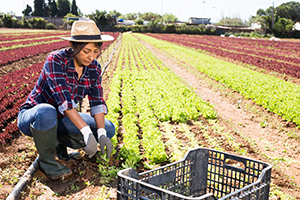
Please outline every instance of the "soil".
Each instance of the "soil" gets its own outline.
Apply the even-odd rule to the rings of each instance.
[[[232,133],[236,140],[242,147],[246,147],[248,156],[254,159],[264,161],[273,164],[272,175],[272,182],[284,193],[300,199],[300,193],[299,189],[300,181],[300,169],[299,165],[300,159],[299,131],[295,124],[288,122],[258,106],[251,101],[245,99],[237,93],[225,88],[220,84],[197,72],[194,68],[179,61],[150,45],[143,42],[143,44],[155,54],[164,64],[170,68],[203,99],[215,105],[215,109],[218,113],[218,117],[219,123]],[[102,168],[113,170],[110,166],[115,166],[121,170],[121,162],[115,159],[122,144],[122,125],[117,133],[119,144],[115,148],[117,153],[111,157],[108,163],[103,159],[94,157],[90,159],[85,155],[83,150],[78,151],[83,155],[78,161],[71,161],[67,162],[59,161],[72,169],[74,175],[64,180],[50,181],[39,169],[35,174],[33,179],[22,193],[21,198],[26,200],[33,199],[116,199],[117,195],[117,179],[103,173]],[[11,140],[11,142],[0,147],[0,165],[3,170],[1,173],[5,177],[6,171],[10,171],[9,175],[5,178],[6,182],[0,182],[0,199],[4,199],[10,194],[18,180],[37,157],[37,153],[34,147],[33,139],[23,135],[21,135]],[[22,67],[26,67],[30,63],[43,61],[47,55],[45,54],[0,67],[1,75],[15,70]],[[209,145],[203,135],[203,131],[197,126],[190,122],[190,126],[201,145]],[[237,154],[232,147],[226,140],[219,143],[228,153]],[[181,140],[184,145],[187,139],[180,130],[175,129],[177,138]],[[103,84],[108,85],[111,77],[106,72],[103,77]],[[207,129],[213,138],[220,138],[221,136],[211,129]],[[82,112],[90,112],[85,99],[82,105]],[[114,56],[111,66],[115,66],[116,61],[116,56]],[[145,171],[141,164],[138,172]],[[278,158],[285,158],[285,161],[279,162]],[[108,98],[108,89],[105,92],[105,98]],[[201,119],[208,126],[210,126],[208,121]],[[168,139],[163,138],[164,142]],[[172,125],[176,127],[177,123]]]
[[[0,77],[7,74],[19,69],[24,68],[25,68],[36,63],[39,63],[45,60],[48,54],[49,53],[42,53],[42,54],[25,59],[22,59],[18,61],[14,62],[11,63],[3,66],[0,66]]]

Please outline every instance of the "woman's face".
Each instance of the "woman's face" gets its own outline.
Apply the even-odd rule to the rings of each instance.
[[[83,49],[76,55],[74,59],[75,59],[76,64],[80,67],[84,66],[88,66],[97,56],[100,50],[98,46],[97,46],[93,43],[87,43],[89,44],[85,45]]]

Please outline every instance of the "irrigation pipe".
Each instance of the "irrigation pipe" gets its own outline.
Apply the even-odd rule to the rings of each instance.
[[[28,169],[23,176],[19,181],[17,185],[15,186],[13,190],[9,195],[6,200],[16,200],[20,198],[21,194],[21,193],[25,188],[27,185],[32,179],[34,174],[39,168],[39,164],[38,159],[39,161],[39,156],[38,156]]]
[[[30,181],[32,180],[33,176],[35,173],[39,168],[39,155],[35,160],[30,166],[23,176],[19,181],[12,191],[6,199],[7,200],[18,200],[20,197],[22,192]],[[103,68],[101,75],[101,77],[102,77],[105,70],[107,66],[108,66],[112,59],[113,54],[114,54],[117,47],[118,47],[121,40],[122,35],[121,35],[117,44],[115,48],[114,48],[112,52],[109,60]]]
[[[113,50],[110,56],[110,59],[109,60],[103,68],[101,73],[101,77],[102,77],[104,73],[106,68],[110,63],[112,59],[112,57],[117,47],[118,47],[121,40],[122,34],[119,38],[119,40],[116,46]]]

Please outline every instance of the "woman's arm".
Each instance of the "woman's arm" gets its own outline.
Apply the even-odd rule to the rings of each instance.
[[[81,117],[76,109],[77,108],[72,108],[74,109],[69,109],[64,111],[64,113],[71,121],[80,131],[83,127],[88,126],[86,123]]]
[[[72,108],[74,109],[66,110],[63,112],[80,131],[83,127],[88,126],[84,120],[81,117],[76,109],[77,108]],[[105,117],[104,113],[98,113],[94,115],[94,118],[98,129],[101,128],[105,128]]]
[[[104,128],[105,130],[105,114],[103,113],[98,113],[94,115],[94,118],[98,129],[100,128]]]

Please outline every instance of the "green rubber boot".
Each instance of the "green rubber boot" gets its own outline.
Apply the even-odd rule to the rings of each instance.
[[[80,152],[76,152],[68,154],[67,149],[67,147],[69,147],[73,149],[76,149],[83,148],[85,145],[83,137],[81,133],[76,133],[78,134],[72,134],[60,135],[57,137],[56,154],[58,158],[64,161],[68,161],[73,160],[71,161],[78,160],[81,156]]]
[[[67,167],[59,163],[55,160],[56,146],[57,126],[54,127],[48,130],[42,131],[36,129],[31,126],[30,128],[31,128],[32,133],[36,147],[39,154],[39,163],[41,171],[42,171],[46,174],[49,179],[53,180],[57,180],[61,178],[65,178],[71,175],[72,175],[72,170]]]

